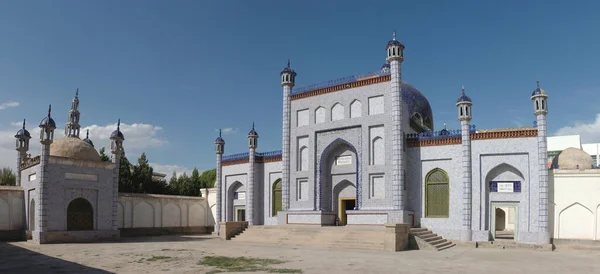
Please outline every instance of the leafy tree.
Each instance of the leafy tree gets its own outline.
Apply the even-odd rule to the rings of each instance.
[[[152,177],[153,173],[153,168],[148,164],[148,160],[145,153],[142,154],[138,160],[138,164],[134,166],[133,171],[133,181],[135,186],[139,193],[154,193],[156,190],[152,183],[153,183]]]
[[[169,192],[168,193],[172,195],[178,195],[179,193],[178,194],[179,183],[176,172],[174,171],[172,176],[169,182],[168,187]]]
[[[201,188],[212,188],[215,186],[216,176],[216,169],[212,169],[210,170],[204,171],[200,177],[202,182]]]
[[[10,168],[5,167],[5,168],[2,169],[0,173],[0,185],[11,186],[15,186],[16,184],[16,176]]]
[[[190,183],[190,178],[185,172],[177,178],[178,184],[177,192],[178,194],[176,195],[185,195],[186,191],[186,189]]]
[[[201,179],[200,174],[197,168],[194,168],[194,169],[191,176],[189,181],[186,183],[188,183],[185,188],[185,192],[184,195],[191,196],[200,196],[200,188],[202,187],[202,183]]]
[[[104,162],[110,162],[111,160],[111,158],[105,153],[105,149],[103,146],[99,151],[101,161]]]
[[[131,165],[127,158],[126,158],[124,152],[121,156],[119,174],[119,192],[134,193],[136,192],[133,183],[131,171]]]

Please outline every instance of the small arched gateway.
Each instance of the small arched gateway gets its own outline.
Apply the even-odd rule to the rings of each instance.
[[[83,198],[77,198],[69,203],[67,210],[67,230],[70,231],[94,230],[93,208],[90,202]]]

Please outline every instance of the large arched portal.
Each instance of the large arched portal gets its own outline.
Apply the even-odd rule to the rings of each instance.
[[[88,230],[94,230],[93,212],[93,208],[90,202],[83,198],[77,198],[69,203],[67,210],[67,231]]]
[[[227,192],[227,201],[226,221],[246,221],[246,189],[244,185],[238,181],[236,181],[230,185]]]
[[[328,145],[323,151],[319,159],[319,171],[317,191],[317,201],[318,209],[323,211],[337,214],[338,205],[340,201],[334,188],[337,185],[333,182],[348,182],[346,184],[352,185],[354,189],[354,193],[353,197],[355,201],[353,209],[358,209],[361,204],[359,193],[360,184],[359,167],[360,163],[357,151],[353,145],[343,139],[338,138]]]

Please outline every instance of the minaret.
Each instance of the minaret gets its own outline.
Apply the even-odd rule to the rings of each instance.
[[[547,147],[547,140],[546,117],[548,112],[547,107],[547,94],[539,85],[539,81],[537,81],[537,87],[533,92],[531,98],[534,105],[534,114],[536,117],[538,132],[537,138],[538,144],[538,161],[539,183],[539,218],[538,222],[539,226],[539,244],[546,244],[550,243],[550,236],[548,224],[549,223],[548,208],[548,196],[549,192],[548,177],[548,168],[547,164],[548,160]]]
[[[281,84],[283,88],[283,97],[282,132],[282,208],[285,212],[289,208],[290,188],[290,146],[291,104],[291,99],[290,99],[292,88],[294,87],[295,83],[296,72],[290,67],[290,62],[288,59],[287,67],[280,73],[281,79]]]
[[[403,153],[404,147],[403,114],[403,106],[401,84],[401,64],[403,61],[403,51],[405,47],[400,41],[396,40],[396,34],[394,30],[392,40],[388,42],[386,49],[387,53],[387,61],[390,65],[391,79],[391,132],[392,146],[391,150],[392,156],[392,170],[391,174],[392,182],[392,190],[393,206],[394,210],[399,211],[399,215],[393,219],[393,223],[407,223],[404,210],[406,201],[404,196],[405,184],[403,175],[404,171]]]
[[[79,138],[80,130],[80,126],[79,122],[80,118],[80,113],[78,109],[79,104],[78,93],[78,89],[77,89],[75,97],[73,98],[71,108],[69,112],[69,116],[68,121],[65,126],[65,136],[70,137],[74,137]]]
[[[224,150],[225,142],[221,134],[221,130],[219,130],[219,137],[215,140],[216,158],[216,202],[215,231],[219,234],[220,223],[222,220],[221,208],[222,194],[222,157]]]
[[[18,153],[16,172],[16,185],[19,186],[21,185],[21,165],[27,156],[27,152],[29,149],[29,141],[31,137],[30,133],[26,130],[25,125],[25,121],[24,119],[22,129],[19,130],[14,137],[16,138],[16,149]]]
[[[36,212],[38,220],[34,235],[34,239],[41,243],[45,240],[40,238],[39,232],[45,232],[47,227],[47,220],[46,218],[48,210],[48,199],[44,196],[48,193],[50,186],[48,180],[47,169],[51,143],[53,142],[54,132],[56,128],[56,123],[51,117],[51,105],[49,106],[48,115],[39,123],[40,131],[40,139],[41,147],[39,185],[40,186],[38,191],[39,195],[38,200],[38,209]]]
[[[124,151],[123,146],[123,142],[125,139],[123,134],[120,130],[120,118],[117,124],[117,130],[113,131],[110,137],[111,143],[111,151],[113,155],[112,160],[114,165],[113,174],[113,187],[112,220],[112,230],[118,230],[118,219],[117,215],[118,199],[118,188],[120,165],[120,161]]]
[[[255,130],[254,123],[253,123],[251,131],[248,134],[249,159],[249,163],[248,178],[247,180],[248,184],[246,190],[247,196],[246,207],[248,225],[254,225],[255,222],[254,217],[255,209],[254,207],[255,203],[254,199],[255,199],[254,191],[255,179],[254,170],[255,172],[255,151],[257,146],[258,134]]]
[[[472,118],[471,108],[472,102],[470,98],[465,95],[465,90],[463,85],[462,90],[462,94],[457,101],[456,105],[458,108],[458,119],[461,124],[462,146],[462,150],[463,194],[462,198],[463,206],[463,222],[462,220],[463,228],[461,234],[461,241],[472,241],[472,170],[471,147],[470,130],[471,126],[470,122]]]

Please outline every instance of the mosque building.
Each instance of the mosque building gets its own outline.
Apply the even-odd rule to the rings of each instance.
[[[402,79],[402,65],[405,47],[394,35],[386,47],[386,62],[379,72],[343,78],[294,90],[297,74],[288,63],[279,76],[283,90],[282,151],[257,152],[259,135],[253,124],[248,136],[248,152],[224,156],[226,142],[220,135],[215,141],[217,161],[217,186],[216,222],[247,221],[250,226],[298,224],[329,226],[334,225],[378,225],[400,223],[429,229],[445,238],[463,241],[487,241],[502,237],[511,237],[520,243],[550,244],[549,211],[549,188],[546,119],[548,113],[547,94],[538,84],[530,95],[525,93],[522,100],[531,100],[536,123],[534,127],[509,129],[478,130],[471,122],[473,117],[472,107],[478,108],[463,88],[455,103],[460,130],[434,129],[433,112],[427,98],[417,89]],[[496,235],[499,215],[514,227],[510,235]]]
[[[79,139],[80,123],[78,91],[73,99],[65,129],[65,137],[54,140],[55,122],[51,115],[51,108],[39,124],[40,130],[41,156],[28,157],[29,142],[32,137],[23,122],[23,127],[15,136],[16,140],[18,176],[17,181],[23,190],[25,229],[28,237],[40,244],[49,243],[86,241],[118,238],[120,234],[117,218],[118,194],[118,177],[120,156],[123,152],[124,137],[119,126],[110,136],[111,142],[112,162],[102,162],[87,132],[84,140]]]

